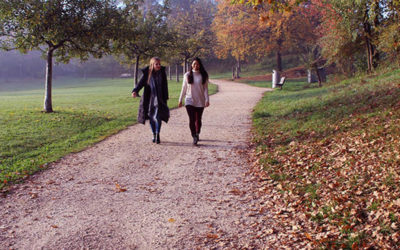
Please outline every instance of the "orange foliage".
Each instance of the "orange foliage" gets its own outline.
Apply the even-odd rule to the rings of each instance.
[[[295,7],[291,6],[290,11],[276,12],[271,11],[271,8],[264,7],[255,11],[250,7],[242,4],[233,4],[228,0],[218,0],[218,11],[213,24],[213,29],[217,37],[219,46],[215,51],[219,57],[224,58],[230,54],[236,58],[244,59],[251,56],[258,58],[265,56],[272,52],[277,52],[284,53],[297,48],[300,42],[302,45],[310,40],[315,40],[315,36],[313,30],[315,25],[309,16],[303,14],[309,10],[304,10],[304,6]]]
[[[218,9],[212,28],[216,35],[218,44],[215,50],[215,52],[219,58],[225,58],[229,55],[231,55],[238,60],[245,60],[249,55],[254,54],[253,50],[257,47],[254,43],[254,41],[257,37],[258,19],[257,14],[249,9],[247,6],[231,5],[230,1],[222,0],[217,0],[218,4]]]

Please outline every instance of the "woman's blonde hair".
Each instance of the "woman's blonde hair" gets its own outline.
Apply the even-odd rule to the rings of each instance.
[[[154,57],[150,59],[149,68],[149,73],[147,82],[149,85],[151,77],[153,72],[154,66],[156,62],[161,62],[161,59],[158,57]]]

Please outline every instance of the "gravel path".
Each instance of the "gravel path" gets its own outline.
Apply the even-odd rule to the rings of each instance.
[[[122,249],[181,249],[214,248],[226,249],[239,248],[261,248],[266,246],[259,234],[264,229],[260,226],[266,215],[255,192],[257,188],[248,172],[249,164],[243,151],[247,150],[251,125],[250,115],[253,107],[262,96],[265,89],[219,80],[213,80],[219,87],[219,92],[210,98],[211,107],[205,109],[199,146],[193,146],[188,125],[188,120],[185,108],[172,110],[170,122],[162,125],[161,144],[157,145],[151,142],[150,126],[135,125],[81,152],[69,155],[51,165],[49,169],[12,188],[10,194],[0,199],[0,249],[75,249],[79,248]]]

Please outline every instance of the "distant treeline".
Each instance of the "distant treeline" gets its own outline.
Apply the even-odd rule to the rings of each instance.
[[[27,78],[44,78],[45,76],[46,61],[41,56],[41,52],[37,51],[33,51],[27,54],[22,54],[17,51],[10,51],[8,52],[0,51],[0,79]],[[85,62],[81,62],[78,60],[72,60],[69,64],[57,63],[54,67],[54,72],[55,76],[60,76],[89,77],[118,77],[124,73],[129,73],[130,69],[122,65],[112,57],[110,56],[99,59],[90,59]]]
[[[88,61],[82,62],[76,59],[71,60],[70,64],[58,63],[54,64],[54,76],[63,76],[80,77],[84,78],[88,77],[104,77],[115,78],[120,76],[125,73],[131,74],[133,78],[134,71],[133,68],[123,65],[110,55],[101,59],[89,59]],[[22,54],[17,51],[0,51],[0,79],[31,78],[43,79],[45,76],[46,63],[45,59],[41,57],[41,52],[37,51],[33,51],[26,54]],[[212,73],[230,70],[233,59],[218,59],[214,57],[204,58],[205,67]],[[171,74],[175,76],[176,69],[176,65],[172,65]],[[181,76],[183,71],[183,66],[179,65],[178,71]],[[163,65],[168,66],[164,60]],[[143,68],[145,65],[141,65]]]

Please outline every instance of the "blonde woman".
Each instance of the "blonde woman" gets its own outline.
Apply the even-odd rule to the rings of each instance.
[[[208,81],[209,76],[202,63],[200,59],[196,57],[192,62],[188,72],[184,76],[181,92],[180,94],[178,106],[182,107],[183,98],[185,98],[185,105],[189,119],[189,126],[193,140],[193,144],[196,146],[199,140],[199,135],[201,131],[202,123],[202,117],[204,108],[209,106]]]
[[[169,99],[168,92],[168,82],[165,67],[161,66],[161,60],[157,57],[151,58],[149,66],[141,70],[143,74],[137,85],[132,91],[132,97],[137,97],[140,90],[144,88],[143,94],[141,98],[138,113],[138,122],[144,124],[146,120],[149,120],[153,136],[152,142],[155,143],[160,144],[160,133],[162,121],[168,122],[170,115],[169,109],[167,105],[167,100]]]

